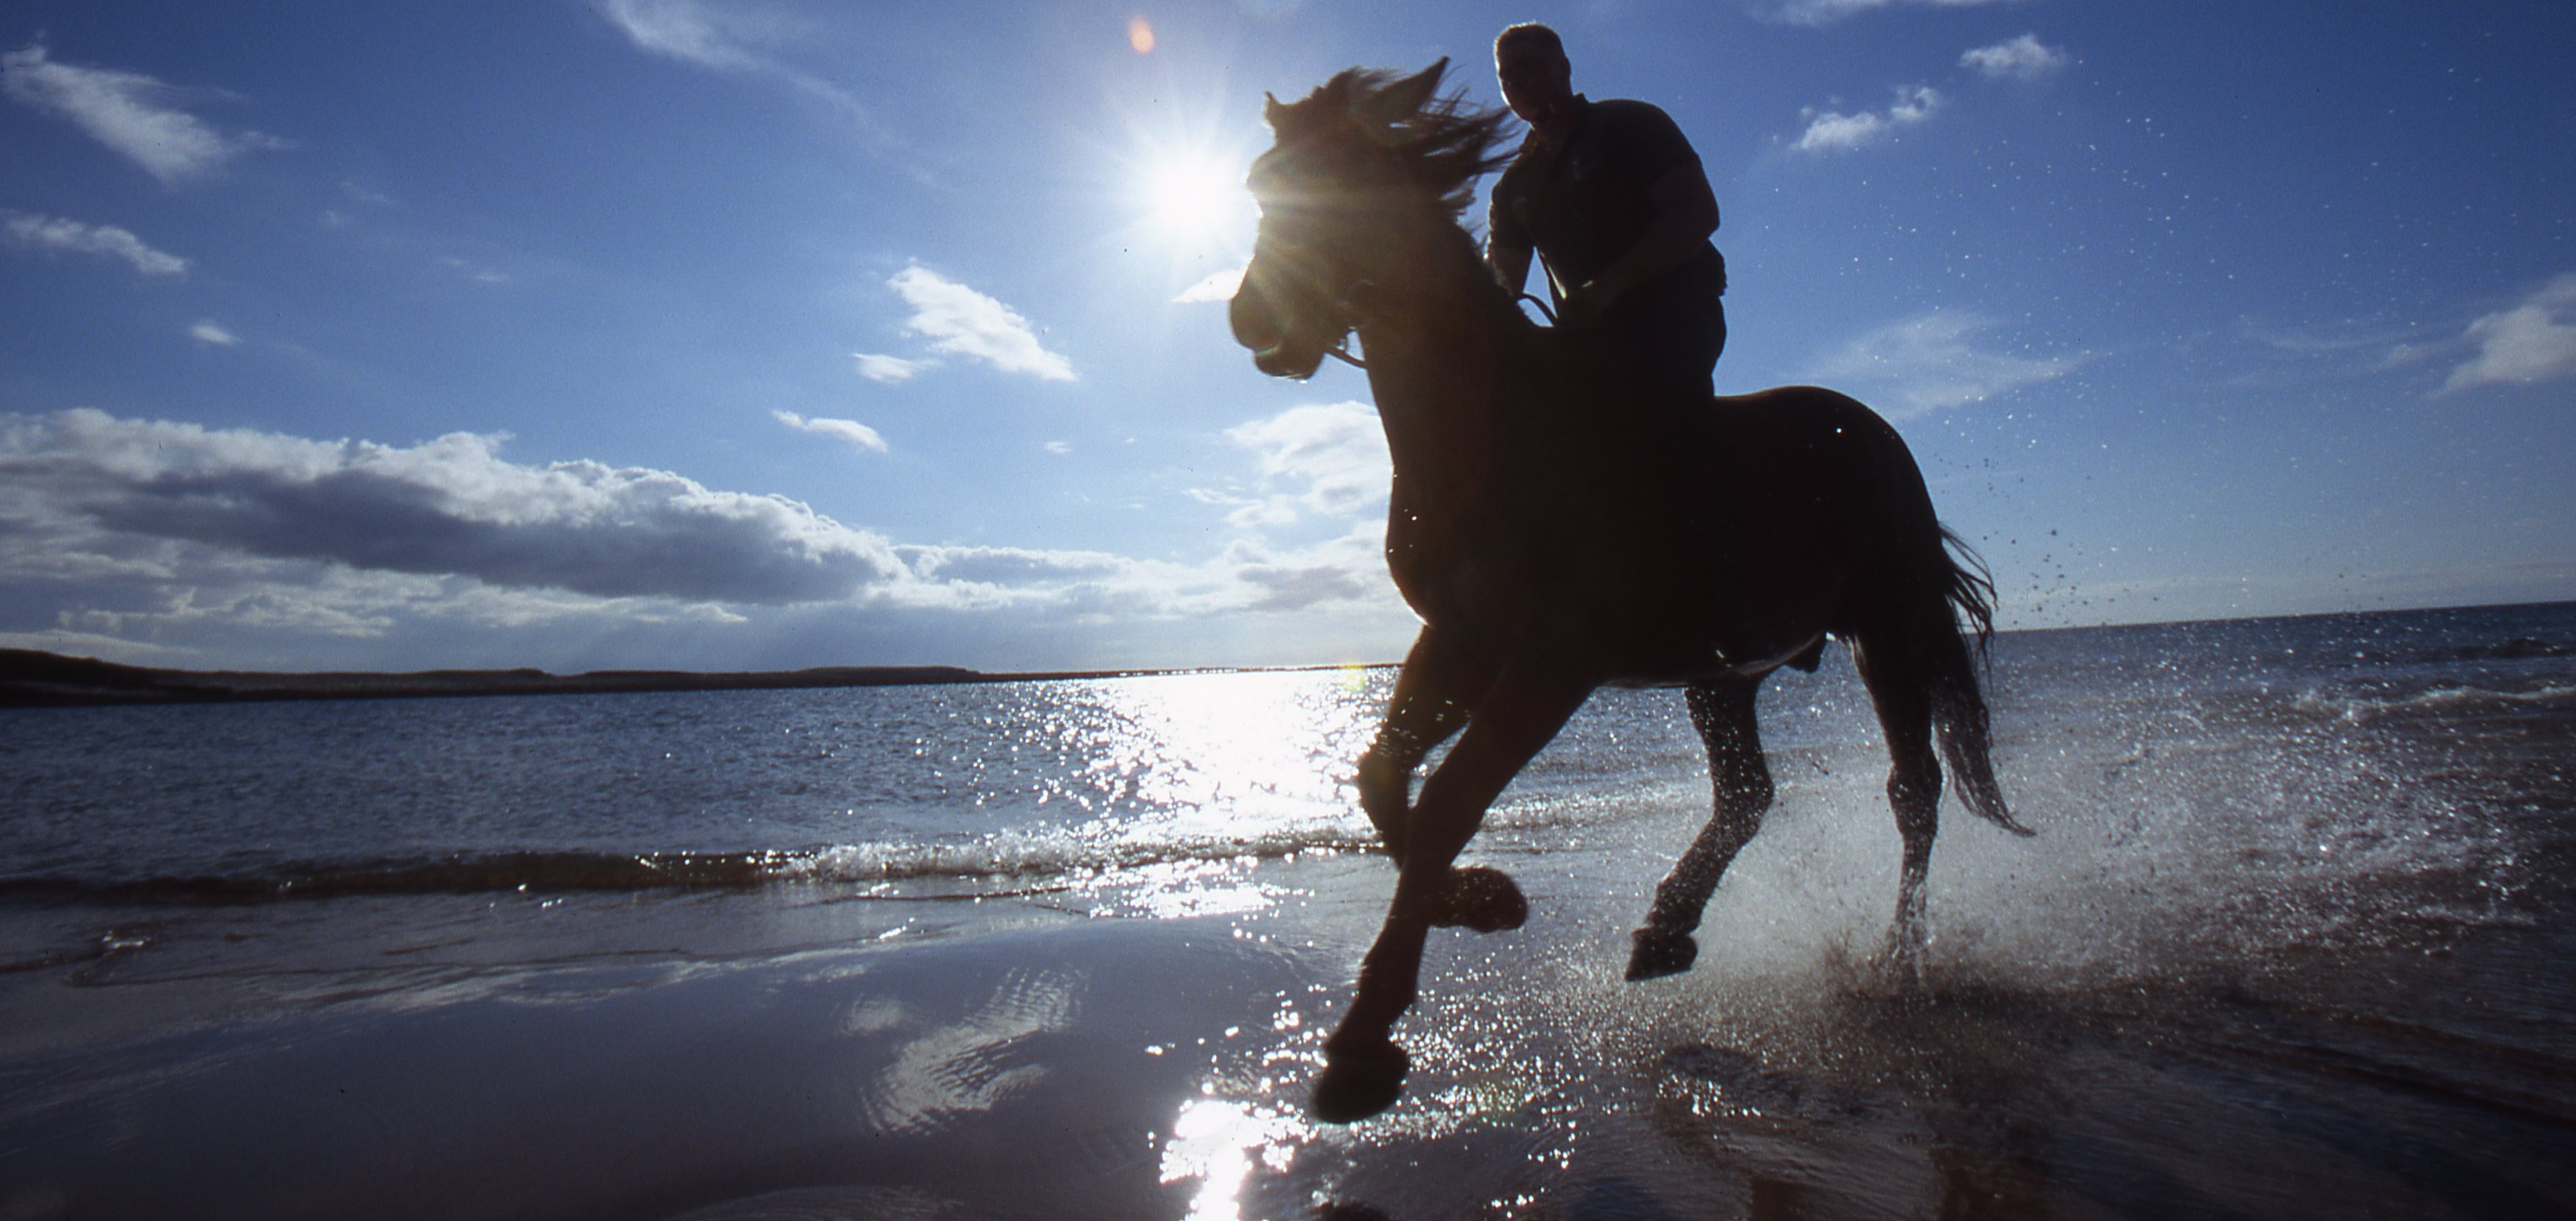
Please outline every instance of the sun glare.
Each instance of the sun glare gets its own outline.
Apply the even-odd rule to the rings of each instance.
[[[1146,186],[1151,226],[1178,244],[1199,244],[1222,236],[1239,220],[1249,216],[1249,198],[1240,183],[1236,168],[1211,158],[1179,156],[1148,167]]]

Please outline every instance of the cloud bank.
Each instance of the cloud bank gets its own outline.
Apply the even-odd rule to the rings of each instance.
[[[1877,404],[1889,418],[1902,419],[1957,407],[2065,376],[2082,362],[2076,357],[2030,357],[1977,349],[1972,340],[1996,325],[1977,314],[1937,310],[1860,335],[1814,367],[1815,380],[1861,384],[1893,396],[1893,404],[1883,401]]]
[[[466,655],[518,666],[598,656],[599,640],[636,641],[616,664],[806,665],[886,659],[891,648],[913,659],[1042,667],[1348,660],[1352,639],[1375,640],[1369,658],[1392,657],[1413,623],[1383,573],[1384,449],[1363,407],[1294,407],[1225,434],[1252,474],[1236,500],[1279,507],[1218,529],[1211,552],[1196,560],[1134,557],[1093,550],[897,542],[782,496],[713,489],[675,472],[575,461],[525,465],[504,457],[504,437],[458,433],[411,445],[307,438],[77,411],[0,418],[0,644],[208,665],[344,663],[376,668],[455,664]],[[863,424],[780,415],[781,422],[861,445]]]
[[[2576,375],[2576,273],[2559,275],[2512,308],[2480,317],[2468,326],[2464,340],[2477,348],[2475,356],[2453,369],[2440,391],[2446,394],[2490,384],[2526,384]]]
[[[138,272],[147,275],[181,275],[187,270],[189,260],[153,248],[126,229],[108,225],[91,225],[72,220],[0,209],[0,220],[13,243],[47,251],[99,254],[124,260]]]
[[[66,119],[109,148],[126,156],[167,185],[209,173],[246,151],[286,147],[286,142],[253,131],[228,135],[178,106],[193,93],[164,84],[149,75],[54,62],[41,44],[0,56],[0,90],[21,103]]]
[[[505,588],[546,589],[606,598],[646,597],[767,604],[846,599],[880,588],[904,572],[884,539],[840,525],[784,498],[715,491],[668,472],[611,468],[587,461],[528,468],[499,457],[503,438],[456,433],[411,447],[311,440],[177,423],[125,420],[87,409],[13,422],[0,435],[0,470],[11,486],[3,509],[14,543],[43,538],[69,555],[92,555],[104,564],[144,543],[193,544],[250,557],[317,561],[365,571],[458,576]]]

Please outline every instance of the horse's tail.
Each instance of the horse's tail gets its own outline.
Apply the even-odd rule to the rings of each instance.
[[[1995,591],[1990,572],[1975,550],[1944,524],[1938,528],[1936,579],[1942,597],[1941,616],[1949,628],[1931,647],[1929,673],[1933,714],[1939,744],[1958,794],[1972,812],[2016,834],[2028,836],[2035,833],[2011,817],[1992,767],[1990,717],[1978,681],[1978,663],[1985,661],[1992,636]]]

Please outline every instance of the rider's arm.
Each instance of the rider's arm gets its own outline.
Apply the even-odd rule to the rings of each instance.
[[[1720,225],[1719,208],[1701,166],[1694,160],[1672,168],[1649,189],[1648,200],[1657,209],[1655,218],[1631,249],[1568,297],[1569,315],[1596,316],[1625,292],[1677,269],[1694,256]],[[1488,261],[1494,258],[1489,246]]]

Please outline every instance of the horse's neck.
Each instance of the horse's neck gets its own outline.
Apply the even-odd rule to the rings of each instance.
[[[1467,234],[1444,217],[1419,219],[1383,270],[1379,287],[1385,306],[1380,317],[1359,328],[1372,390],[1385,425],[1399,481],[1411,475],[1445,485],[1479,467],[1496,430],[1496,415],[1508,393],[1527,393],[1527,355],[1533,330],[1490,276]]]

